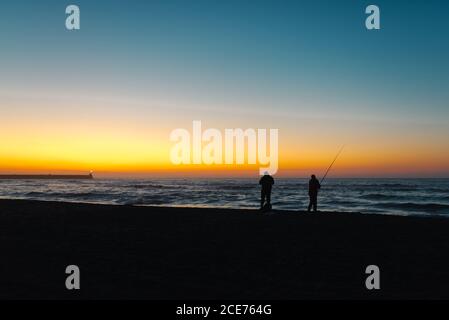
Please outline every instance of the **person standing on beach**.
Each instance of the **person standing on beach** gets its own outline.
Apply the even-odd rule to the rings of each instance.
[[[315,175],[312,175],[310,180],[309,183],[309,192],[308,190],[309,197],[309,201],[308,212],[310,212],[313,206],[313,211],[317,213],[317,200],[318,192],[321,187],[320,183],[316,177]]]
[[[262,176],[259,182],[262,188],[261,191],[261,204],[260,209],[262,210],[265,206],[270,209],[271,209],[271,197],[272,185],[274,184],[274,180],[272,176],[270,176],[268,172],[264,172],[264,176]],[[266,204],[265,202],[266,199]]]

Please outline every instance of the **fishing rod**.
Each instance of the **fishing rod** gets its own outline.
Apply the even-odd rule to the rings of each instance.
[[[343,150],[345,146],[344,144],[339,151],[330,165],[327,170],[325,174],[321,180],[320,183],[321,185],[322,183],[326,177],[328,173],[339,156]]]

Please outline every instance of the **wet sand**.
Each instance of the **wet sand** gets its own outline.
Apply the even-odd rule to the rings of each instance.
[[[261,299],[432,299],[449,298],[449,219],[371,215],[352,213],[327,213],[309,214],[283,211],[268,215],[251,210],[113,206],[13,200],[0,200],[0,299]],[[381,273],[381,290],[370,291],[365,288],[365,267],[371,264],[379,265]],[[65,267],[72,264],[78,265],[81,271],[81,290],[71,291],[65,289]]]

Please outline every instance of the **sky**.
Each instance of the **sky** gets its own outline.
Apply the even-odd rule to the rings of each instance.
[[[48,173],[93,171],[101,176],[258,175],[253,166],[174,166],[169,159],[170,148],[169,133],[176,128],[192,129],[192,120],[201,120],[205,128],[279,128],[279,176],[306,176],[312,173],[323,174],[342,144],[346,146],[331,173],[335,177],[449,177],[449,30],[447,1],[307,1],[230,0],[96,1],[75,0],[70,2],[53,0],[27,1],[18,0],[0,4],[0,173]],[[81,30],[69,31],[65,28],[65,7],[71,4],[77,4],[81,11]],[[375,3],[381,11],[381,30],[365,29],[365,7]]]

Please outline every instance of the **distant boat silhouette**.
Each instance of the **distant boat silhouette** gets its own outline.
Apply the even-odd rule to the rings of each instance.
[[[2,179],[15,180],[35,179],[48,180],[52,179],[59,180],[71,180],[75,179],[78,180],[93,179],[93,174],[91,173],[87,175],[54,175],[50,174],[46,175],[23,175],[19,174],[7,175],[0,175],[0,180]]]

